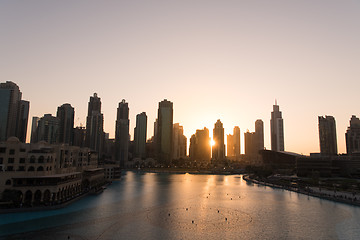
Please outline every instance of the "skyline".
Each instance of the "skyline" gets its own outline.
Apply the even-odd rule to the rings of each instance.
[[[59,108],[66,106],[72,107],[74,112],[74,109],[76,113],[76,109],[73,108],[71,104],[72,103],[65,103],[57,107],[57,111],[56,115],[52,115],[51,113],[46,113],[45,112],[43,116],[29,116],[29,118],[27,130],[27,142],[30,142],[32,129],[31,127],[33,123],[32,124],[33,117],[41,118],[45,116],[51,116],[56,117],[58,114]],[[126,103],[127,111],[128,116],[130,111],[130,110],[128,106],[128,101],[127,103],[125,99],[123,99],[118,103],[117,114],[118,116],[119,112],[119,107]],[[241,149],[242,149],[241,153],[244,154],[245,152],[245,135],[240,135],[240,137],[244,144],[240,144]],[[210,130],[209,135],[211,140],[209,145],[213,146],[213,143],[217,144],[214,140],[213,135]],[[227,138],[225,138],[225,135],[229,135],[228,134],[224,132],[225,152],[227,157]],[[91,96],[90,95],[90,100],[89,105],[93,98],[102,98],[96,93],[93,94],[95,95]],[[273,107],[279,110],[279,105],[275,105],[277,104],[277,100],[275,100]],[[131,133],[132,129],[129,129],[129,134],[132,138],[129,140],[134,140],[135,136],[131,135]],[[257,119],[254,123],[254,128],[256,131],[256,122],[261,121],[263,120],[261,119]],[[216,125],[219,121],[220,120],[219,118],[215,124],[214,122],[214,126],[212,129],[215,131]],[[148,135],[147,139],[150,139],[155,136],[153,134],[149,136]],[[349,124],[347,128],[347,130],[350,126],[350,121],[354,116],[353,114],[350,120],[349,120]],[[187,138],[188,146],[190,146],[190,140],[191,139]],[[143,113],[135,114],[138,115],[145,114],[146,116],[146,112],[141,112]],[[249,132],[249,131],[248,127],[244,133],[244,134]],[[167,99],[162,100],[164,101],[159,102],[159,104],[162,102],[167,101]],[[323,116],[318,116],[318,119],[323,118]],[[174,121],[173,125],[177,124],[181,124],[181,122],[179,123],[175,123]],[[319,141],[319,153],[320,151],[320,139]],[[270,150],[271,146],[268,149],[265,145],[265,149]],[[189,156],[189,150],[187,147],[187,153]],[[103,131],[111,136],[109,132]],[[333,116],[330,116],[326,115],[326,117],[330,117],[333,118]],[[79,126],[75,125],[74,124],[74,128]],[[116,125],[117,124],[117,120],[116,119],[115,124]],[[234,128],[238,127],[239,126],[234,126]],[[285,151],[292,152],[290,151],[289,151],[285,149]],[[103,105],[102,101],[100,105]],[[280,110],[280,116],[282,112]],[[198,130],[202,130],[200,129],[196,129],[196,131]],[[115,133],[113,139],[115,139]],[[318,132],[319,130],[319,125],[318,126]],[[171,101],[169,103],[173,104]],[[339,141],[336,136],[337,141]],[[135,121],[135,125],[136,127],[136,123]],[[134,133],[135,129],[133,129]],[[271,137],[270,135],[270,139],[271,141]],[[194,132],[192,135],[195,134]],[[336,127],[336,122],[335,125]],[[208,127],[203,127],[206,128]],[[240,129],[241,131],[241,126]]]
[[[359,98],[357,94],[360,57],[359,41],[360,3],[349,1],[344,2],[328,1],[289,3],[285,1],[259,2],[233,2],[219,3],[212,1],[162,3],[158,1],[138,2],[109,2],[105,4],[81,1],[67,4],[53,2],[44,4],[39,1],[23,2],[0,2],[0,28],[4,35],[0,40],[0,73],[1,83],[10,80],[18,84],[25,100],[30,101],[30,109],[27,139],[30,139],[31,120],[34,115],[40,117],[47,113],[56,114],[57,107],[69,102],[75,109],[75,127],[82,123],[85,127],[88,98],[95,92],[101,97],[104,117],[104,129],[114,139],[117,104],[124,98],[129,104],[131,140],[136,122],[136,115],[145,111],[148,117],[147,137],[153,136],[153,126],[157,113],[157,104],[164,99],[174,102],[174,123],[180,123],[188,140],[199,129],[208,128],[212,137],[212,130],[217,119],[224,123],[225,134],[231,134],[234,126],[239,126],[241,130],[241,152],[244,152],[244,133],[248,129],[254,131],[254,123],[258,118],[264,121],[264,146],[270,150],[270,113],[275,99],[277,99],[284,118],[285,150],[306,154],[320,151],[318,131],[318,116],[330,115],[336,119],[338,153],[346,153],[345,133],[352,115],[360,116]]]

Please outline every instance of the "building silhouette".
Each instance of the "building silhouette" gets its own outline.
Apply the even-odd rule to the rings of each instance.
[[[210,143],[209,130],[205,127],[204,129],[200,130],[196,130],[196,133],[191,136],[190,141],[189,155],[192,162],[203,162],[210,163],[211,157],[211,148]]]
[[[320,147],[320,151],[322,155],[337,155],[338,151],[337,150],[337,142],[336,129],[336,125],[334,117],[330,116],[319,116],[318,119],[319,137]]]
[[[134,135],[135,153],[135,157],[141,158],[144,159],[146,158],[146,150],[147,130],[147,116],[145,112],[136,115],[136,126],[134,130]]]
[[[184,136],[183,131],[183,126],[180,126],[179,123],[175,123],[173,126],[173,150],[172,148],[173,155],[172,159],[183,159],[186,157],[187,147],[187,138]]]
[[[128,155],[129,153],[129,143],[130,139],[129,132],[129,110],[128,103],[123,99],[119,104],[118,108],[117,109],[117,114],[115,138],[115,152],[116,160],[120,165],[120,167],[125,167],[129,157]]]
[[[33,138],[36,139],[36,142],[44,141],[50,144],[56,144],[58,139],[59,125],[59,120],[57,117],[53,116],[50,114],[45,114],[44,116],[39,119],[36,131],[35,130],[36,137]]]
[[[227,157],[235,157],[235,158],[239,157],[241,153],[240,146],[240,128],[237,126],[235,126],[233,130],[233,135],[229,134],[228,136],[227,134]]]
[[[275,105],[273,105],[273,112],[271,112],[271,118],[270,122],[271,132],[271,150],[276,151],[284,151],[284,128],[283,123],[282,112],[280,111],[276,101],[275,100]]]
[[[74,131],[74,108],[69,104],[68,103],[61,105],[57,110],[57,117],[59,121],[58,142],[59,143],[63,143],[71,145],[73,145]]]
[[[28,122],[29,108],[30,103],[28,101],[22,100],[21,101],[22,95],[18,86],[14,83],[10,81],[5,82],[0,84],[0,142],[6,140],[11,137],[16,137],[22,142],[26,142],[26,135]]]
[[[255,132],[257,140],[257,149],[259,150],[263,150],[264,148],[264,124],[262,120],[260,119],[259,119],[255,121]]]
[[[224,130],[223,125],[219,119],[218,119],[214,126],[213,133],[213,139],[215,143],[212,149],[212,158],[215,160],[221,160],[225,159],[225,153],[224,134]]]
[[[255,121],[255,132],[250,132],[248,129],[246,133],[244,133],[245,147],[245,155],[252,156],[257,155],[259,154],[259,150],[263,150],[264,148],[264,139],[263,120],[259,119]]]
[[[244,133],[245,151],[245,155],[249,156],[252,155],[256,155],[258,153],[257,140],[255,132],[251,132],[248,130]]]
[[[86,128],[82,126],[77,126],[79,127],[74,128],[73,133],[74,135],[73,140],[73,144],[74,146],[85,147],[86,145]]]
[[[172,156],[173,125],[173,103],[165,99],[159,103],[158,113],[158,117],[156,123],[156,142],[155,140],[157,155],[157,159],[159,163],[164,164],[170,164]]]
[[[38,142],[37,137],[37,129],[40,118],[35,116],[32,119],[31,135],[30,143],[34,143]]]
[[[360,153],[360,120],[354,115],[353,115],[350,120],[350,125],[347,130],[345,135],[346,139],[346,146],[347,154],[350,155],[356,153]]]
[[[97,95],[95,92],[94,95],[90,97],[90,99],[88,105],[88,112],[86,124],[86,139],[85,137],[86,146],[93,150],[97,151],[98,152],[98,156],[100,157],[102,153],[103,142],[104,138],[103,123],[104,119],[103,115],[101,112],[101,100]]]

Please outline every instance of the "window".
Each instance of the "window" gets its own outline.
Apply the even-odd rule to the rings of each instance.
[[[14,158],[8,158],[8,163],[14,163]]]
[[[3,164],[3,159],[4,158],[0,157],[0,164]]]
[[[5,184],[7,185],[11,185],[11,181],[12,180],[8,179]]]
[[[28,171],[34,171],[34,167],[32,166],[31,165],[28,169]]]
[[[0,147],[0,153],[5,153],[6,152],[6,148],[4,147]]]
[[[7,166],[7,171],[13,171],[13,166]]]
[[[21,147],[20,152],[26,152],[26,149],[22,148]]]
[[[19,166],[18,170],[16,171],[25,171],[25,166]]]
[[[14,155],[15,153],[15,149],[10,149],[9,151],[9,155]]]
[[[20,158],[19,162],[21,163],[25,163],[25,158]]]
[[[44,163],[44,156],[40,156],[38,159],[38,163]]]
[[[31,156],[30,159],[30,163],[35,163],[36,158],[34,157],[36,156]]]

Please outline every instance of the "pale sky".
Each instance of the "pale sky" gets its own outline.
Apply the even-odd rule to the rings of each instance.
[[[166,98],[174,103],[174,121],[182,125],[188,140],[197,129],[208,127],[211,133],[217,118],[223,122],[226,134],[232,133],[233,126],[240,126],[242,137],[241,141],[243,154],[243,133],[248,129],[253,132],[255,119],[264,120],[265,146],[270,150],[270,114],[276,98],[284,117],[285,150],[305,154],[319,151],[318,115],[333,115],[336,121],[339,154],[345,152],[345,132],[352,114],[360,117],[360,1],[312,1],[267,1],[240,1],[183,0],[179,1],[89,1],[32,1],[0,0],[0,83],[10,80],[18,84],[23,94],[23,99],[30,100],[29,131],[33,116],[42,116],[46,113],[56,114],[57,107],[64,103],[70,103],[75,109],[75,125],[85,124],[89,97],[96,91],[101,98],[105,129],[113,138],[117,105],[123,99],[127,100],[130,110],[130,133],[132,137],[136,114],[146,111],[148,118],[148,139],[153,135],[153,123],[157,114],[158,102]]]

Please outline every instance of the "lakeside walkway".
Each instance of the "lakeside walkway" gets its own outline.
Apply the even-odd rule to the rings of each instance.
[[[248,182],[252,182],[253,183],[271,187],[274,188],[282,189],[299,193],[332,201],[348,204],[360,207],[360,194],[356,193],[352,193],[341,191],[333,191],[316,187],[307,187],[306,189],[291,187],[280,185],[275,184],[268,182],[266,182],[251,178],[249,175],[243,175],[243,179]]]

